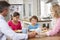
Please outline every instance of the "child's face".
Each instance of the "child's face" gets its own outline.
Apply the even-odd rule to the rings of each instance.
[[[31,22],[32,24],[36,24],[37,22],[37,20],[36,19],[32,19]]]
[[[17,17],[13,17],[14,22],[15,21],[18,21],[19,20],[19,16],[15,16]]]

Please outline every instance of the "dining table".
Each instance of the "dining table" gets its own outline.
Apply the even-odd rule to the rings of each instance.
[[[47,36],[43,37],[44,36],[40,37],[36,37],[27,39],[30,40],[60,40],[60,36],[51,36],[45,37]],[[44,30],[40,33],[44,33],[48,31],[48,30]],[[50,30],[52,29],[48,29]]]
[[[60,40],[60,36],[54,36],[50,37],[38,37],[27,39],[30,40]]]

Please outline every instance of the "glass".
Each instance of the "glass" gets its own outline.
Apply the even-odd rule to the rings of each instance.
[[[22,28],[22,33],[28,34],[26,33],[28,33],[28,29],[26,28]]]

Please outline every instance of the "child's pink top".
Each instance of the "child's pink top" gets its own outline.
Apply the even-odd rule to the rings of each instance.
[[[58,19],[57,20],[55,24],[55,27],[51,30],[47,32],[48,37],[49,36],[52,36],[58,34],[60,35],[60,18]]]
[[[21,22],[19,20],[17,25],[15,24],[10,20],[9,22],[8,20],[8,24],[12,29],[13,30],[21,30],[22,29]]]

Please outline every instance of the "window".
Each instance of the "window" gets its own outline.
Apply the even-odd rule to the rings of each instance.
[[[23,4],[23,14],[24,12],[23,16],[25,17],[26,16],[25,13],[25,4]]]
[[[51,12],[50,10],[51,4],[52,3],[47,3],[47,4],[42,1],[41,2],[41,17],[49,17]]]
[[[29,16],[31,16],[31,4],[29,4]]]

